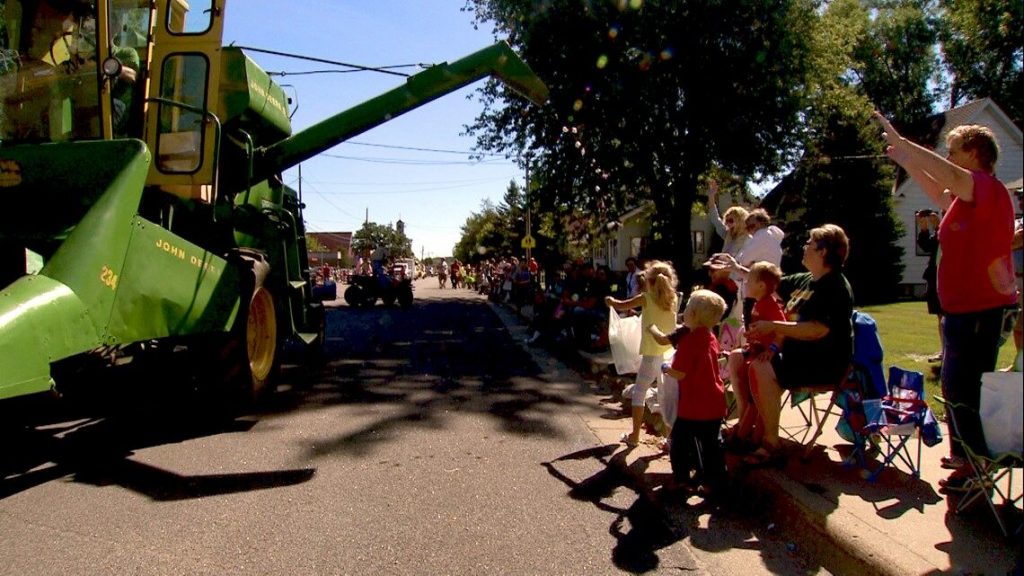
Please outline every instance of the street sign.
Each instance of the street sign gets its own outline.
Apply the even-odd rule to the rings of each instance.
[[[536,241],[531,235],[527,235],[522,238],[521,243],[521,247],[525,249],[531,249],[536,247]]]

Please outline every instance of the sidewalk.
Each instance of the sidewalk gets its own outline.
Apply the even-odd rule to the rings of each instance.
[[[1004,539],[986,504],[980,500],[961,516],[953,513],[958,498],[948,498],[938,493],[938,481],[949,473],[938,465],[941,457],[947,455],[949,438],[933,448],[922,447],[920,480],[901,469],[885,469],[872,484],[864,480],[865,472],[859,466],[842,464],[851,447],[834,432],[835,418],[831,417],[808,460],[801,461],[802,448],[790,443],[786,468],[746,468],[730,457],[730,475],[769,506],[779,525],[801,535],[801,546],[833,574],[894,575],[950,573],[961,574],[1020,574],[1020,536]],[[622,445],[618,452],[625,452],[625,470],[641,470],[639,482],[670,473],[670,461],[651,444],[643,443],[631,450]],[[629,418],[592,417],[585,421],[602,444],[618,444],[619,436],[630,429]],[[516,316],[515,309],[498,306],[512,336],[521,341],[525,334],[525,315]],[[584,355],[594,375],[608,370],[607,359],[600,355]],[[797,410],[783,407],[782,428],[803,423]],[[595,392],[592,399],[609,410],[618,410],[617,398]],[[544,359],[538,365],[550,364],[549,355],[541,349],[531,348],[531,353]],[[1014,474],[1014,494],[1020,494],[1022,473]],[[646,460],[646,466],[631,466],[639,459]],[[829,401],[826,395],[816,398],[823,405]]]

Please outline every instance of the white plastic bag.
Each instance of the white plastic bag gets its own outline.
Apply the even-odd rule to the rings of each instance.
[[[1019,455],[1024,451],[1024,401],[1022,377],[1021,372],[991,372],[982,374],[982,384],[979,415],[981,420],[985,439],[990,455],[997,458],[1007,453]]]
[[[662,417],[667,426],[673,427],[677,417],[678,399],[679,393],[677,380],[668,374],[663,374],[661,383],[658,387],[658,396]]]
[[[639,368],[641,360],[640,352],[641,324],[639,316],[632,316],[621,319],[615,309],[609,308],[608,336],[610,349],[617,374],[635,374]]]

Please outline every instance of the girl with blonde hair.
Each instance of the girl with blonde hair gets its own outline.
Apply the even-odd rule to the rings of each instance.
[[[654,260],[648,263],[642,273],[642,292],[633,297],[625,300],[618,300],[609,296],[605,298],[606,305],[616,310],[628,310],[641,307],[641,339],[640,346],[641,362],[631,394],[632,433],[623,435],[619,440],[631,447],[639,443],[644,411],[644,402],[647,390],[652,383],[661,381],[661,365],[664,360],[665,353],[671,349],[670,345],[658,343],[650,330],[650,326],[655,326],[663,333],[672,333],[676,327],[676,315],[678,307],[678,277],[670,262]]]

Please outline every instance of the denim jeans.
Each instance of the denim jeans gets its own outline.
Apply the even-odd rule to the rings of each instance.
[[[977,454],[986,455],[987,451],[979,414],[982,373],[994,371],[996,365],[1004,308],[996,308],[985,311],[945,315],[943,319],[944,344],[941,374],[941,388],[945,399],[964,406],[952,410],[960,435],[956,435],[951,422],[948,426],[951,439],[951,455],[964,456],[964,451],[961,442],[967,445]]]

